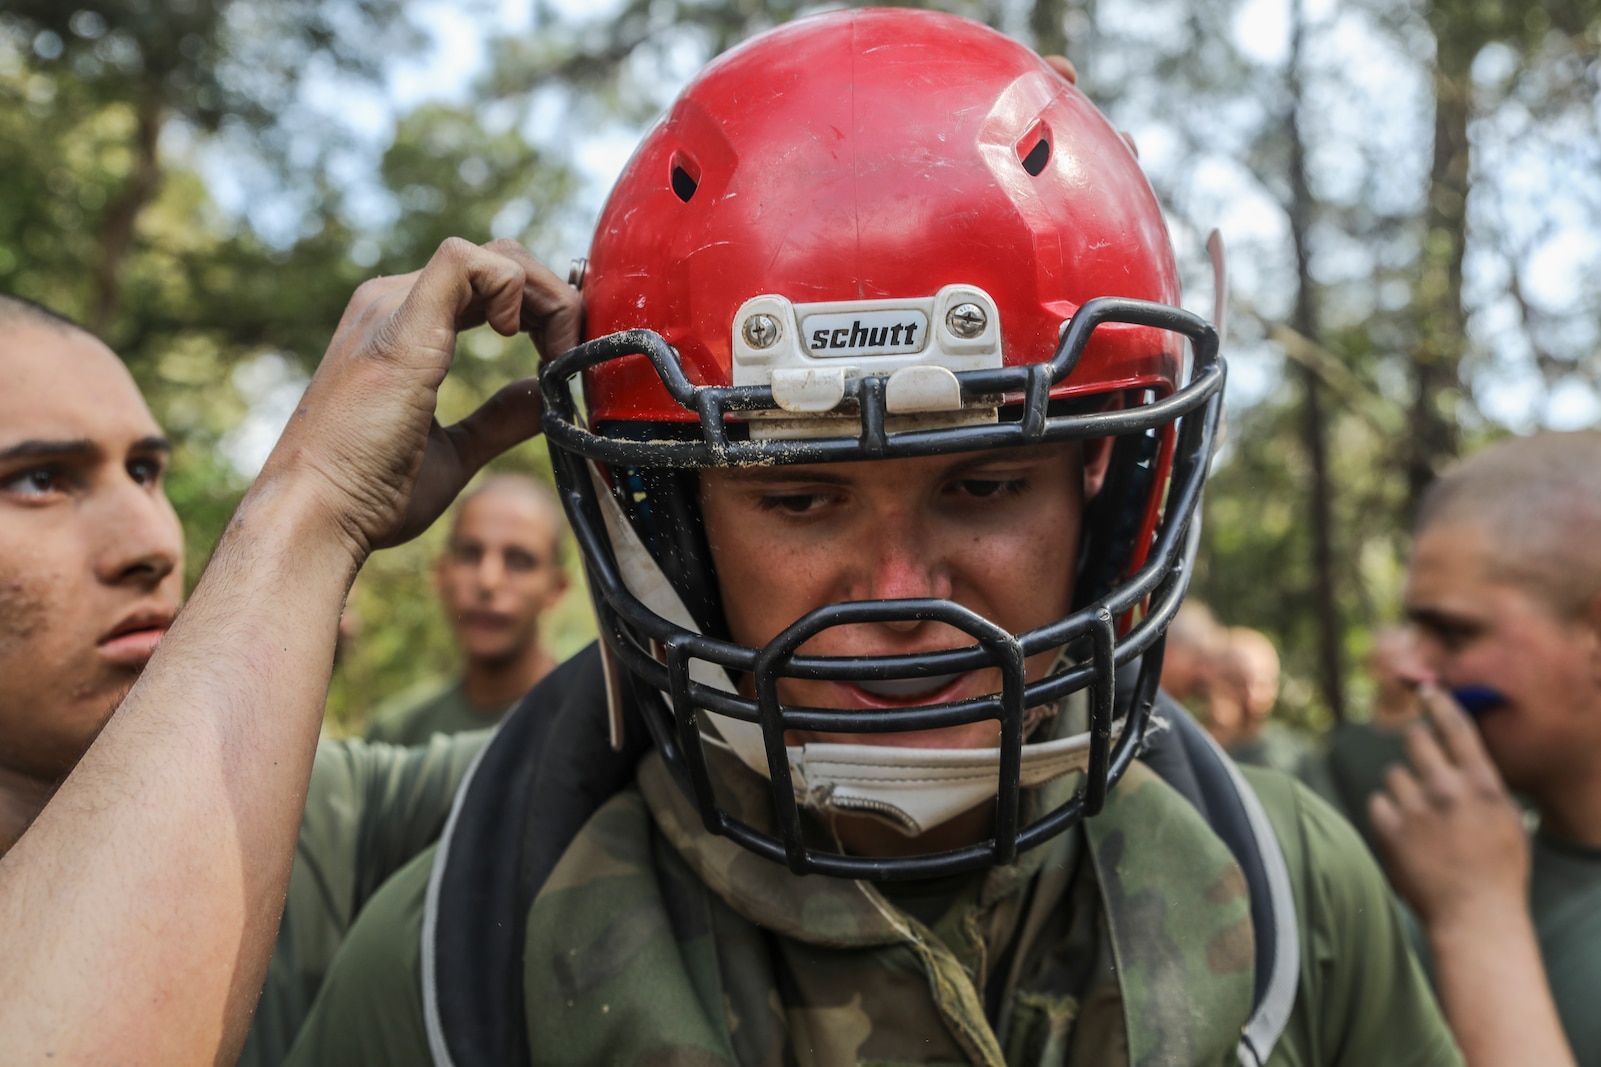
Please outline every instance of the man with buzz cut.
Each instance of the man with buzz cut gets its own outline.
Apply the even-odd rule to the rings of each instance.
[[[1433,731],[1413,728],[1405,739],[1412,769],[1395,768],[1371,808],[1372,822],[1395,882],[1423,923],[1443,1006],[1463,1046],[1519,1050],[1526,1063],[1601,1065],[1601,1019],[1594,1010],[1594,992],[1601,980],[1601,551],[1601,431],[1543,434],[1500,442],[1448,469],[1426,493],[1418,512],[1404,600],[1422,662],[1421,702]],[[1533,808],[1537,827],[1530,833],[1509,789]]]
[[[1187,599],[1181,606],[1166,630],[1161,681],[1162,689],[1177,702],[1190,708],[1204,723],[1210,688],[1217,676],[1227,641],[1227,628],[1221,625],[1206,604]]]
[[[154,655],[181,606],[184,545],[182,530],[162,487],[170,448],[122,361],[100,341],[69,319],[34,303],[0,293],[0,470],[0,858],[22,837]],[[319,744],[295,849],[295,861],[266,983],[239,1064],[268,1067],[283,1061],[353,916],[387,877],[438,836],[456,785],[487,736],[481,733],[412,750],[353,741]]]
[[[392,878],[359,919],[290,1058],[297,1065],[964,1063],[988,1065],[1450,1065],[1462,1062],[1405,940],[1383,878],[1351,828],[1298,784],[1269,770],[1236,768],[1158,688],[1163,629],[1182,600],[1224,383],[1216,332],[1179,305],[1178,274],[1157,201],[1120,136],[1053,66],[1001,35],[963,18],[905,9],[860,9],[807,17],[746,42],[701,71],[633,155],[603,211],[580,283],[587,341],[542,368],[543,426],[599,616],[602,643],[555,670],[502,726],[460,792],[442,843]],[[853,322],[917,322],[913,350],[869,343],[840,359],[831,340]],[[553,732],[575,722],[612,734],[614,758]]]
[[[404,745],[424,744],[435,732],[448,734],[493,726],[512,705],[557,665],[542,639],[541,618],[562,596],[568,584],[563,562],[565,523],[558,500],[548,487],[523,474],[495,474],[464,495],[455,508],[446,546],[434,565],[434,587],[463,659],[463,675],[446,686],[400,695],[376,713],[367,731],[368,739]]]

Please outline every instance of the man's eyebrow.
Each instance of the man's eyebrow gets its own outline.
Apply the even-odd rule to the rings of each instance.
[[[1030,463],[1047,458],[1059,448],[1059,444],[1047,442],[1039,444],[1002,449],[970,455],[953,464],[948,470],[952,472],[959,472],[982,467],[995,463],[1017,462]]]
[[[32,439],[23,441],[0,450],[0,463],[21,460],[96,460],[105,454],[101,445],[90,439],[76,439],[56,440]],[[129,448],[130,452],[144,454],[154,453],[171,454],[172,446],[168,439],[157,434],[134,441]]]
[[[100,446],[88,439],[52,440],[26,440],[0,450],[0,462],[19,460],[54,460],[96,458],[102,454]]]
[[[851,481],[848,477],[814,465],[791,467],[776,465],[730,468],[725,473],[730,479],[740,482],[775,483],[807,482],[825,484],[846,484]],[[1017,462],[1029,463],[1046,458],[1059,447],[1056,443],[1048,443],[1001,449],[963,456],[946,468],[945,474],[957,474],[996,463]]]
[[[850,481],[844,476],[812,466],[791,466],[777,465],[728,468],[722,473],[732,481],[740,483],[786,483],[801,482],[843,485]]]
[[[1403,612],[1408,620],[1414,624],[1430,629],[1471,627],[1479,625],[1479,620],[1453,611],[1447,607],[1426,604],[1413,607],[1404,607]]]

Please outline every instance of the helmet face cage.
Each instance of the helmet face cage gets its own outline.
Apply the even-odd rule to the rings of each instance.
[[[707,828],[795,871],[880,880],[933,877],[1005,863],[1096,812],[1139,748],[1159,676],[1162,632],[1183,597],[1198,526],[1195,517],[1216,431],[1224,374],[1215,332],[1200,318],[1168,305],[1109,297],[1087,302],[1069,324],[1051,361],[957,375],[964,397],[1017,396],[1005,422],[895,433],[885,431],[885,375],[854,378],[851,391],[861,405],[859,435],[785,440],[742,437],[724,415],[779,410],[769,388],[691,385],[670,346],[650,331],[633,330],[589,341],[547,365],[542,374],[544,425],[559,486],[586,564],[603,638],[625,672],[658,748],[677,781],[695,803]],[[1122,581],[1086,574],[1080,579],[1108,589],[1056,623],[1013,635],[949,600],[866,601],[826,605],[806,614],[760,650],[672,622],[645,605],[626,584],[591,469],[712,467],[908,457],[1111,437],[1137,442],[1165,434],[1172,473],[1163,502],[1164,470],[1148,471],[1149,498],[1141,514],[1160,513],[1148,553]],[[1002,733],[994,834],[986,841],[942,853],[905,857],[866,857],[815,849],[806,842],[785,743],[786,731],[899,732],[938,728],[998,719]],[[1097,326],[1125,322],[1178,333],[1190,341],[1193,357],[1191,380],[1177,391],[1136,407],[1084,413],[1051,413],[1051,390],[1071,374]],[[1080,690],[1090,691],[1090,755],[1084,784],[1072,799],[1020,826],[1024,711]],[[584,424],[573,380],[604,362],[642,356],[648,360],[675,401],[695,415],[697,432],[680,440],[644,440]],[[844,710],[786,706],[777,698],[780,677],[844,681],[916,678],[996,667],[1003,678],[1002,692],[939,705]],[[702,709],[761,726],[778,836],[754,828],[719,804],[705,758],[699,716]],[[874,657],[802,656],[798,650],[807,640],[829,627],[914,619],[940,622],[973,636],[974,645],[945,651]],[[1031,684],[1023,672],[1027,656],[1066,645],[1086,649],[1088,657]],[[752,680],[753,699],[694,680],[689,666],[696,659]],[[1117,668],[1140,657],[1140,668],[1121,734],[1112,742]],[[1143,608],[1143,616],[1120,636],[1118,621]],[[1118,449],[1138,465],[1142,449]]]

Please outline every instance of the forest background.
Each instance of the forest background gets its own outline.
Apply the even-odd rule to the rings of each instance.
[[[1601,0],[945,0],[924,5],[967,15],[1077,63],[1082,88],[1139,144],[1143,163],[1163,198],[1195,308],[1209,309],[1211,280],[1200,248],[1215,225],[1230,245],[1229,429],[1206,499],[1203,548],[1193,588],[1227,622],[1265,629],[1285,653],[1285,712],[1315,729],[1364,712],[1368,692],[1360,667],[1377,624],[1395,620],[1411,510],[1428,478],[1453,456],[1507,432],[1596,426],[1601,412]],[[190,585],[314,367],[352,289],[367,276],[415,269],[444,236],[516,237],[559,270],[584,251],[595,213],[630,144],[703,61],[756,31],[827,6],[770,0],[0,0],[0,289],[40,300],[80,319],[124,356],[177,447],[168,489],[187,529]],[[379,701],[453,668],[454,653],[427,575],[441,530],[373,558],[351,598],[352,628],[329,697],[330,728],[355,729]],[[501,383],[534,367],[530,345],[469,333],[441,399],[443,418],[460,417]],[[570,653],[594,635],[581,587],[547,624],[558,651]],[[548,458],[537,440],[496,464],[548,477]]]

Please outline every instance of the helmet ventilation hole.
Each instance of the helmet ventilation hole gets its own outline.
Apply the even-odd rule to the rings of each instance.
[[[681,165],[674,165],[671,174],[671,185],[674,192],[682,202],[689,202],[698,188],[698,181]]]
[[[1032,176],[1037,177],[1042,173],[1050,157],[1050,145],[1042,135],[1033,147],[1021,161],[1023,168]]]

